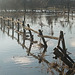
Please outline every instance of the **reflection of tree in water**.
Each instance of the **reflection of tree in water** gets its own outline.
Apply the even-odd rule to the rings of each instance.
[[[58,17],[57,14],[54,18],[55,26],[58,20]]]
[[[41,26],[41,30],[43,26],[41,14],[40,14],[39,18],[40,22],[39,20],[39,25]]]
[[[31,22],[32,24],[36,24],[38,15],[35,13],[30,13],[29,17],[31,18]]]
[[[50,16],[46,16],[46,19],[50,28],[50,33],[53,37],[54,32],[53,29],[53,23],[52,22],[53,18]]]
[[[70,32],[71,32],[73,27],[73,22],[75,21],[72,20],[66,21],[66,18],[63,19],[65,20],[60,20],[60,22],[59,22],[62,27],[64,28],[68,27]]]

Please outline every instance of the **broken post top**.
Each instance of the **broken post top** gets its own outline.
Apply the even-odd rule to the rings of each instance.
[[[63,31],[60,31],[60,38],[62,39],[64,35],[63,36]]]
[[[60,44],[62,44],[62,47],[61,47],[64,53],[66,54],[66,50],[67,50],[65,45],[64,34],[63,34],[63,31],[60,31],[60,36],[59,36],[58,44],[57,47],[60,47]],[[60,43],[61,42],[61,43]]]

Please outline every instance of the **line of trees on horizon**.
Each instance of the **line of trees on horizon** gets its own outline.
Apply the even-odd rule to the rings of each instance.
[[[64,7],[67,8],[68,6],[73,7],[75,8],[75,0],[0,0],[0,10],[4,10],[2,9],[7,10],[13,10],[11,9],[16,10],[29,9],[35,9],[42,8],[55,7],[53,6],[57,7],[61,7],[60,8]]]

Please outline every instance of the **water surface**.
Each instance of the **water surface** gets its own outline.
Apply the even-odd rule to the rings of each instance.
[[[50,73],[48,71],[48,65],[44,62],[43,62],[39,64],[39,63],[38,59],[37,59],[30,55],[31,56],[27,56],[27,50],[20,45],[17,41],[18,40],[13,39],[5,33],[2,33],[4,32],[0,30],[0,74],[3,75],[49,75]],[[64,33],[65,42],[67,50],[67,51],[71,53],[71,55],[70,55],[72,59],[75,59],[75,24],[74,20],[75,22],[75,17],[72,18],[71,14],[70,17],[69,22],[67,21],[67,17],[63,16],[59,16],[55,15],[53,16],[50,14],[26,14],[25,17],[25,25],[29,24],[31,28],[37,31],[40,29],[43,31],[43,35],[54,36],[59,37],[60,33],[60,31],[63,31]],[[52,62],[57,62],[57,60],[53,59],[54,55],[53,53],[53,49],[57,46],[58,42],[57,40],[49,39],[46,38],[47,44],[48,46],[46,54],[45,52],[45,57],[43,57],[51,63]],[[40,42],[40,38],[36,35],[38,34],[32,32],[32,33],[34,36],[34,40],[36,40],[39,42],[37,43],[32,45],[31,53],[37,56],[41,54],[43,50],[43,48],[38,47],[38,43]],[[15,16],[15,21],[17,17],[18,18],[22,21],[23,21],[23,14],[21,17],[21,15],[19,16]],[[29,47],[30,41],[26,41],[25,45],[28,47]],[[54,71],[53,70],[54,74],[54,75],[58,75],[58,72]],[[21,37],[20,42],[23,42]],[[18,36],[16,36],[17,34],[15,33],[16,38]],[[11,17],[13,17],[12,15]],[[6,30],[7,32],[7,29]],[[10,33],[11,35],[11,32]],[[41,41],[42,43],[42,40]]]

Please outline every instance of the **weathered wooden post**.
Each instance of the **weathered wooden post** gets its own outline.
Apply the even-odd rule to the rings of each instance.
[[[68,4],[67,2],[68,14],[68,21],[69,23],[69,19],[70,9],[70,0],[67,0]]]
[[[30,52],[33,42],[33,36],[31,30],[29,30],[30,37],[31,41],[30,39],[30,45],[28,55],[28,57]],[[26,25],[30,28],[29,24]]]
[[[59,36],[58,44],[56,48],[54,48],[55,59],[60,58],[61,58],[62,61],[70,68],[72,68],[74,63],[74,62],[68,54],[67,55],[66,48],[64,38],[63,31],[60,31],[60,38]],[[71,70],[69,70],[66,75],[71,75],[69,74],[73,71]],[[62,47],[60,47],[60,41],[62,43]]]
[[[65,56],[62,55],[64,54],[60,51],[58,50],[60,49],[56,48],[54,50],[54,54],[55,54],[57,58],[61,58],[62,61],[71,68],[72,68],[73,63]]]
[[[3,18],[1,16],[1,29],[2,31],[2,26]]]
[[[24,21],[23,22],[23,30],[25,36],[26,34],[26,33]]]
[[[5,19],[2,21],[4,21],[3,28],[3,34],[5,31]]]
[[[72,12],[72,21],[73,19],[73,10]]]
[[[73,65],[74,61],[68,56],[67,52],[66,55],[63,50],[60,46],[57,46],[58,50],[59,48],[62,53],[63,53],[64,57],[68,58],[71,62]]]
[[[8,18],[8,36],[9,34],[9,16]]]
[[[23,22],[22,26],[23,24],[23,47],[25,45],[26,33],[24,21]]]
[[[46,42],[44,38],[41,30],[39,30],[39,34],[41,37],[43,41],[45,49],[46,47],[47,49],[47,45]]]
[[[4,20],[4,26],[5,24],[5,17],[2,18],[4,18],[3,22]]]
[[[65,44],[64,36],[63,31],[60,31],[60,34],[58,42],[58,46],[60,46],[60,42],[62,42],[62,48],[64,53],[66,54],[66,49],[67,51]]]
[[[44,38],[41,30],[39,30],[39,34],[41,37],[43,41],[44,45],[43,44],[44,48],[44,49],[41,56],[40,55],[39,63],[41,63],[42,59],[43,58],[47,48],[47,46],[46,42]]]
[[[33,44],[33,34],[30,42],[30,45],[28,53],[28,57],[31,50],[31,48]]]
[[[12,40],[14,37],[14,18],[12,18]]]
[[[18,23],[18,30],[17,28],[18,34],[18,43],[19,41],[19,26],[20,28],[19,23],[18,21],[17,25]],[[19,21],[19,19],[17,20]]]
[[[31,30],[29,30],[30,38],[32,38],[32,34]],[[29,24],[26,25],[30,28]]]

